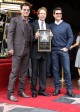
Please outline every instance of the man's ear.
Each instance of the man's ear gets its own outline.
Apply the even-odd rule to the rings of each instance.
[[[53,14],[53,18],[55,16],[54,12]]]

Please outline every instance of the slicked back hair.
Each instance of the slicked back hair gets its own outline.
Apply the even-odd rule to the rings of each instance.
[[[44,7],[42,7],[37,10],[37,15],[39,15],[40,11],[40,10],[44,10],[46,13],[47,15],[47,9]]]

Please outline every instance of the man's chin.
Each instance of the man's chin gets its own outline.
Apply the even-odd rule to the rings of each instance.
[[[28,17],[28,15],[24,15],[24,17]]]

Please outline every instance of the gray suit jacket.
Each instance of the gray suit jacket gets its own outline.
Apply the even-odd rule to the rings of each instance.
[[[8,46],[8,50],[13,49],[14,50],[14,54],[12,55],[16,55],[21,56],[23,54],[25,42],[26,42],[25,40],[24,33],[24,29],[23,20],[21,16],[17,16],[19,17],[13,17],[11,20],[8,31],[8,38],[7,42]],[[29,46],[27,50],[27,52],[30,52],[30,49],[33,35],[32,30],[32,29],[29,23],[28,22],[28,27],[27,38],[26,36],[27,40],[27,46],[28,44]]]

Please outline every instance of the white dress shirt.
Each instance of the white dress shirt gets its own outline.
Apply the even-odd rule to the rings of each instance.
[[[45,21],[38,20],[40,31],[41,29],[41,22],[43,22],[43,27],[45,31],[46,29],[46,25]]]

